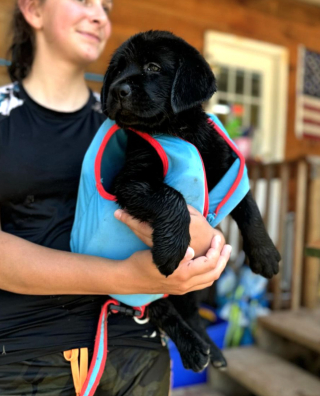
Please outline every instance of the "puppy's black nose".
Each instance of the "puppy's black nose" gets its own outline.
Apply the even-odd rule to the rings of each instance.
[[[127,84],[121,84],[118,89],[118,94],[120,99],[127,97],[131,94],[131,89],[129,85]]]

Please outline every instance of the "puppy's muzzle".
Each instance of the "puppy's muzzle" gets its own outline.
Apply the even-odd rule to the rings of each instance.
[[[125,99],[129,99],[131,97],[132,91],[130,86],[126,83],[121,83],[123,84],[116,85],[116,86],[112,88],[112,93],[113,97],[121,101]]]

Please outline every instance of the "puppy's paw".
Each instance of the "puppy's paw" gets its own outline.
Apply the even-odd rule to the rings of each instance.
[[[212,365],[214,368],[222,370],[226,368],[227,366],[227,362],[221,351],[214,345],[215,346],[211,346],[210,351],[210,361]]]
[[[253,248],[248,252],[249,264],[251,269],[254,273],[259,274],[269,279],[271,278],[279,272],[279,264],[281,257],[274,245],[268,246],[261,246]]]
[[[178,252],[172,253],[172,255],[168,257],[167,257],[162,253],[164,252],[159,252],[153,249],[152,251],[153,255],[153,260],[156,265],[158,269],[163,275],[168,276],[172,274],[178,266],[181,261],[185,255],[188,245],[187,246],[183,253],[182,252],[176,253]]]
[[[154,239],[153,242],[154,244],[152,250],[153,260],[159,270],[163,275],[168,276],[172,274],[184,257],[190,242],[189,230],[187,228],[187,232],[184,232],[184,236],[180,230],[180,236],[177,232],[176,237],[172,236],[171,238],[164,238],[161,242],[160,238]]]
[[[189,342],[186,343],[184,348],[179,350],[180,352],[181,358],[184,368],[193,370],[195,372],[200,372],[204,370],[208,365],[210,361],[210,346],[199,337],[198,337]]]

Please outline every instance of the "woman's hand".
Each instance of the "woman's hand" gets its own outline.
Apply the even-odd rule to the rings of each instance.
[[[114,216],[119,220],[128,226],[142,242],[146,244],[147,246],[151,247],[153,246],[152,235],[153,230],[149,223],[143,222],[139,220],[134,218],[130,215],[124,210],[120,209],[119,209],[115,211]]]
[[[190,259],[193,252],[189,252],[172,275],[166,277],[161,274],[153,263],[150,250],[136,252],[128,259],[121,262],[116,268],[119,272],[121,278],[119,294],[170,294],[181,295],[193,291],[203,289],[212,285],[214,281],[219,278],[227,263],[230,257],[231,245],[225,245],[223,236],[219,231],[215,231],[216,235],[212,240],[210,248],[205,255],[194,259]]]
[[[214,236],[218,234],[222,236],[222,234],[211,226],[202,214],[193,207],[188,204],[188,208],[190,215],[191,220],[189,229],[190,231],[190,235],[191,239],[190,246],[194,249],[195,253],[195,257],[201,256],[205,255],[209,247]]]
[[[217,233],[218,231],[211,227],[201,213],[191,206],[188,205],[191,220],[190,225],[191,246],[195,253],[195,257],[204,256],[210,246],[212,239]],[[153,230],[149,224],[135,219],[123,210],[118,209],[115,213],[115,217],[127,225],[147,246],[152,247],[153,244],[152,239],[152,234]]]
[[[161,274],[152,261],[152,256],[149,250],[136,252],[129,259],[122,261],[118,268],[121,276],[123,289],[119,294],[174,294],[179,295],[211,286],[213,282],[219,278],[225,267],[230,257],[231,250],[231,246],[225,244],[225,240],[221,232],[211,227],[204,217],[194,208],[188,205],[191,219],[190,225],[191,245],[188,249],[185,257],[172,275],[166,277]],[[148,223],[141,222],[122,210],[116,210],[115,217],[130,227],[133,232],[148,246],[152,247],[152,229]]]

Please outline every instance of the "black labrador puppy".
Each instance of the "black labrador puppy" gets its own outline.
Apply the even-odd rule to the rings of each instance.
[[[184,197],[177,191],[164,182],[162,163],[147,142],[135,133],[130,132],[130,128],[150,134],[166,134],[181,137],[197,147],[202,157],[207,175],[207,182],[209,191],[217,184],[235,160],[230,147],[209,124],[207,114],[203,111],[202,104],[210,98],[216,90],[215,78],[209,66],[199,52],[183,40],[166,31],[149,31],[134,36],[120,46],[113,56],[105,76],[102,91],[102,104],[104,113],[121,127],[127,131],[128,139],[125,165],[115,179],[112,188],[120,206],[137,219],[150,223],[153,228],[153,246],[152,251],[154,262],[161,273],[167,276],[173,273],[184,256],[190,241],[189,229],[190,217]],[[184,366],[195,371],[201,371],[211,361],[214,367],[224,367],[226,362],[221,352],[211,340],[207,334],[198,313],[198,305],[196,293],[190,293],[183,296],[174,296],[154,302],[149,306],[150,320],[169,335],[179,350]],[[280,256],[267,233],[252,194],[249,192],[231,213],[243,236],[244,250],[248,257],[251,269],[255,272],[269,278],[278,272]],[[173,238],[165,238],[169,235],[177,236]]]

